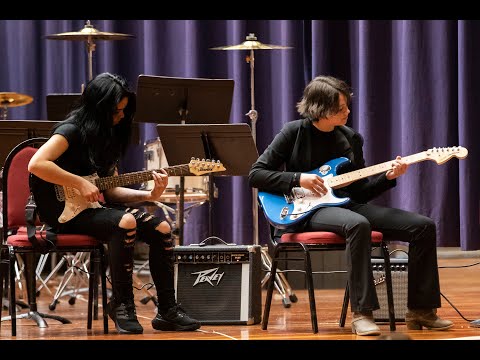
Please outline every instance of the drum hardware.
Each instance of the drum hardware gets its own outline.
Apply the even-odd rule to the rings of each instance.
[[[285,49],[289,49],[292,47],[278,45],[264,44],[258,41],[254,33],[250,33],[246,38],[246,40],[242,44],[210,48],[213,50],[250,50],[250,55],[246,57],[246,61],[250,66],[251,109],[245,115],[250,117],[252,136],[256,145],[256,124],[258,117],[258,113],[255,109],[254,80],[254,50],[266,50]],[[258,232],[258,198],[257,200],[258,192],[256,188],[252,188],[252,193],[253,228],[253,233],[254,245],[259,245]]]
[[[192,209],[202,205],[209,200],[209,176],[169,176],[168,182],[167,186],[158,201],[154,202],[154,205],[162,210],[165,215],[166,219],[170,224],[172,228],[172,232],[176,244],[180,245],[181,240],[180,227],[178,221],[183,218],[183,224],[185,224]],[[144,143],[144,169],[149,170],[155,170],[169,166],[160,140],[158,137],[155,139],[149,140]],[[140,188],[144,190],[151,190],[155,184],[152,180],[142,184]],[[213,196],[218,198],[218,189],[213,183]],[[175,204],[174,208],[165,204]],[[183,203],[180,196],[183,195]],[[181,191],[182,186],[183,181],[183,192]]]
[[[255,107],[254,82],[254,50],[265,50],[288,49],[292,47],[278,45],[264,44],[258,41],[254,33],[250,33],[246,38],[246,40],[242,44],[210,48],[213,50],[249,50],[250,54],[246,57],[246,61],[250,66],[250,79],[251,101],[251,108],[245,115],[249,117],[251,121],[251,126],[252,136],[256,145],[256,123],[258,119],[258,113]],[[254,245],[259,245],[258,228],[258,189],[252,187],[252,202],[253,224],[253,233]],[[291,289],[285,277],[275,278],[275,286],[276,288],[284,298],[284,305],[289,308],[290,305],[290,299],[285,289]],[[262,246],[262,264],[269,272],[270,270],[271,259],[266,248]],[[262,286],[266,281],[269,274],[268,272],[262,282]]]
[[[165,155],[160,139],[156,137],[156,139],[149,140],[144,143],[144,170],[156,170],[161,168],[168,167],[168,162]],[[184,186],[185,202],[193,202],[197,200],[201,201],[207,199],[208,199],[209,189],[209,176],[184,176]],[[176,187],[180,186],[181,176],[169,176],[168,183],[160,201],[168,203],[176,203],[177,201],[175,193],[178,191]],[[154,185],[153,179],[141,185],[143,190],[151,190]],[[201,198],[203,193],[205,199]],[[218,189],[216,189],[217,195],[218,197]]]
[[[134,38],[134,35],[119,33],[103,32],[96,29],[91,24],[90,20],[87,20],[84,28],[79,31],[73,32],[67,32],[56,34],[46,36],[47,39],[54,40],[61,40],[84,41],[86,42],[86,46],[88,57],[88,79],[89,81],[93,79],[93,69],[92,65],[93,53],[96,47],[95,40],[124,40]]]
[[[29,104],[33,101],[33,97],[27,95],[14,92],[0,92],[0,106],[2,110],[2,114],[1,119],[6,121],[7,119],[8,108],[13,107],[17,107]]]

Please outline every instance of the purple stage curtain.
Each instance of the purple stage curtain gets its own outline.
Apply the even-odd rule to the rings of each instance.
[[[477,44],[480,37],[480,22],[467,20],[218,20],[93,20],[92,24],[97,30],[135,35],[131,40],[96,41],[92,64],[94,75],[106,71],[123,74],[135,87],[140,74],[172,77],[233,79],[235,84],[229,123],[251,123],[247,113],[253,105],[258,112],[256,127],[257,150],[261,153],[285,123],[298,118],[295,106],[307,82],[317,75],[326,74],[342,78],[352,85],[354,94],[349,124],[362,132],[365,138],[365,155],[368,166],[393,159],[397,155],[410,155],[435,147],[463,146],[470,151],[465,160],[452,159],[441,165],[428,161],[411,165],[407,174],[399,179],[397,187],[375,201],[382,204],[422,213],[433,218],[438,226],[438,245],[469,250],[480,249],[479,224],[479,147],[475,139],[480,126],[479,89],[475,84],[480,77],[480,48]],[[8,120],[46,120],[46,94],[79,92],[88,79],[87,47],[85,41],[49,40],[46,35],[82,30],[85,20],[0,20],[0,42],[3,48],[2,65],[0,69],[0,92],[20,92],[34,97],[32,104],[8,109]],[[211,234],[236,244],[253,244],[253,228],[252,193],[245,176],[215,177],[218,194],[210,214],[208,203],[193,209],[188,216],[184,229],[184,244],[199,243]],[[145,167],[143,143],[154,139],[158,136],[154,122],[141,125],[141,142],[132,146],[123,163],[124,171],[136,171]],[[254,50],[254,88],[252,94],[251,83],[252,68],[246,60],[250,50],[214,51],[209,48],[243,43],[248,33],[254,33],[261,43],[288,46],[292,49]],[[258,215],[259,243],[267,242],[267,224],[260,209]],[[209,215],[213,217],[213,232],[208,229]]]

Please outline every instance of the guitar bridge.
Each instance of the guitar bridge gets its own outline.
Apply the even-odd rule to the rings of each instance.
[[[283,207],[280,214],[280,218],[283,219],[288,215],[288,207]]]
[[[294,200],[294,195],[293,197],[292,193],[288,194],[284,194],[284,197],[287,204],[291,204]]]

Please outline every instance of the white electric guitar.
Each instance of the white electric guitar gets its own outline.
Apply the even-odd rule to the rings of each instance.
[[[77,189],[58,185],[43,180],[30,173],[30,186],[36,202],[38,212],[42,220],[51,226],[57,225],[60,223],[66,223],[87,208],[98,208],[102,206],[99,202],[87,202]],[[121,174],[116,176],[100,177],[96,174],[83,177],[98,187],[100,191],[120,186],[125,186],[145,182],[153,179],[152,170]],[[220,161],[193,159],[187,164],[177,165],[163,168],[167,172],[169,176],[203,175],[226,170]]]

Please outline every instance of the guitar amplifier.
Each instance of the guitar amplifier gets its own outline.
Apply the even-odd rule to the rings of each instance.
[[[261,245],[244,245],[226,244],[222,240],[222,244],[209,245],[197,244],[186,246],[178,246],[174,248],[175,261],[174,265],[175,273],[175,286],[177,301],[188,314],[203,324],[242,324],[247,325],[256,324],[261,321]]]
[[[390,264],[392,280],[392,287],[395,316],[395,320],[398,322],[404,322],[407,309],[408,287],[408,259],[390,258]],[[389,320],[387,295],[385,277],[385,271],[384,260],[372,258],[372,263],[375,287],[380,305],[380,309],[373,312],[374,319],[378,322],[388,322]]]

